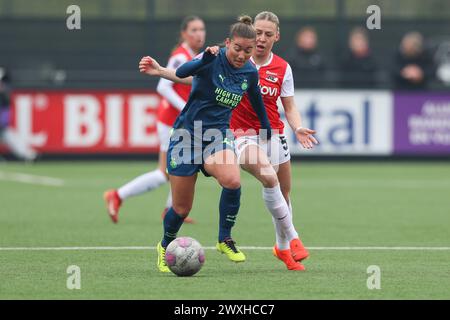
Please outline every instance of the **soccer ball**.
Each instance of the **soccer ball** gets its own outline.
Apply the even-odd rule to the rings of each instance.
[[[205,261],[205,256],[203,248],[197,240],[189,237],[179,237],[174,240],[167,246],[166,250],[165,259],[168,266],[171,271],[178,276],[191,276],[197,273],[202,267]]]

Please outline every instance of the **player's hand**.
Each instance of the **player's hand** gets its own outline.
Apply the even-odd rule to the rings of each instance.
[[[205,50],[205,52],[208,52],[216,56],[217,56],[220,50],[220,47],[218,46],[210,46],[212,47],[207,47]]]
[[[316,131],[308,128],[300,127],[295,130],[295,134],[297,139],[304,148],[308,149],[312,149],[315,143],[317,146],[318,142],[312,134],[316,134]]]
[[[217,46],[211,46],[213,47],[208,47],[205,49],[202,60],[206,63],[208,63],[214,60],[214,59],[219,53],[220,48]]]
[[[149,56],[145,56],[140,60],[139,65],[139,69],[141,73],[143,73],[154,76],[160,76],[161,67],[157,61]]]

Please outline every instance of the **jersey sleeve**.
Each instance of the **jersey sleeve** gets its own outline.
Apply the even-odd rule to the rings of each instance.
[[[216,57],[216,56],[208,52],[203,52],[203,54],[198,56],[192,60],[188,62],[185,63],[176,70],[176,76],[180,78],[185,78],[190,76],[194,76],[200,73],[204,70],[210,66],[211,62],[213,62]]]
[[[281,92],[280,96],[283,97],[289,97],[294,96],[294,82],[292,70],[289,64],[287,64],[287,65],[281,88]]]
[[[270,139],[271,135],[271,128],[270,124],[260,90],[259,85],[258,87],[259,77],[258,73],[255,69],[248,91],[248,97],[251,103],[252,107],[256,113],[261,124],[261,128],[267,130],[267,138]]]
[[[163,78],[161,78],[158,83],[157,88],[157,92],[167,100],[170,104],[174,106],[181,111],[184,107],[187,102],[175,91],[173,85],[175,84],[171,81]],[[187,62],[187,57],[182,54],[178,54],[171,57],[168,62],[167,69],[176,69],[180,66]]]

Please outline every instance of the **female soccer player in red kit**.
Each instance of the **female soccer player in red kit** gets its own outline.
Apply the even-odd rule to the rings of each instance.
[[[243,98],[239,107],[234,110],[230,126],[234,131],[236,137],[235,148],[241,167],[257,178],[263,184],[263,198],[268,209],[272,214],[272,218],[276,231],[276,244],[274,248],[274,254],[285,263],[289,270],[303,270],[304,268],[293,261],[301,261],[308,257],[309,253],[304,247],[292,222],[292,207],[290,199],[291,183],[291,172],[290,155],[284,131],[284,124],[281,120],[278,110],[277,100],[280,98],[285,112],[286,118],[296,137],[303,147],[309,149],[319,142],[312,135],[316,131],[302,127],[302,120],[294,101],[294,83],[291,68],[287,62],[272,52],[273,45],[280,37],[278,16],[270,12],[261,12],[255,18],[254,24],[257,34],[256,48],[252,56],[251,60],[258,70],[260,78],[260,87],[267,113],[273,130],[278,130],[278,134],[273,134],[269,145],[256,134],[259,130],[260,126],[247,98]]]
[[[158,93],[163,97],[161,104],[158,109],[158,116],[157,131],[160,142],[159,165],[157,169],[139,176],[116,190],[109,190],[105,192],[104,197],[107,207],[108,212],[113,222],[117,224],[119,210],[123,201],[129,197],[138,195],[152,190],[168,182],[168,177],[166,171],[166,160],[171,128],[180,112],[184,107],[188,99],[191,89],[191,85],[173,82],[162,78],[159,82],[157,88]],[[168,62],[167,68],[176,69],[184,63],[193,59],[204,45],[206,33],[204,23],[198,16],[187,16],[181,24],[180,44],[173,50]],[[165,209],[163,215],[172,204],[172,196],[170,191],[169,193]],[[189,218],[184,219],[186,223],[192,223],[193,219]]]
[[[263,101],[273,130],[278,130],[278,134],[273,133],[270,145],[258,136],[260,127],[256,114],[253,110],[248,98],[244,97],[237,108],[233,112],[230,125],[236,137],[235,148],[241,167],[257,178],[263,184],[263,197],[266,206],[271,213],[276,232],[276,244],[274,248],[274,255],[284,262],[289,270],[305,270],[304,266],[298,262],[308,257],[309,253],[304,247],[292,222],[292,207],[289,195],[291,187],[291,174],[290,155],[286,139],[283,134],[284,126],[278,111],[277,101],[280,97],[289,124],[296,135],[297,139],[303,147],[309,149],[319,142],[313,137],[315,131],[302,127],[302,121],[294,101],[294,86],[291,68],[287,62],[272,52],[273,44],[279,40],[279,21],[276,15],[270,12],[261,12],[256,16],[254,25],[257,35],[256,48],[253,53],[251,60],[258,70]],[[177,79],[174,70],[160,67],[155,60],[149,57],[144,57],[141,61],[140,66],[141,72],[159,76],[176,81],[187,83],[192,79],[186,80]]]

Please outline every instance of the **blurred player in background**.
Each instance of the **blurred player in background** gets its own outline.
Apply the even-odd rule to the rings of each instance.
[[[11,91],[10,84],[11,79],[9,74],[5,68],[0,67],[0,142],[4,142],[15,156],[20,159],[27,161],[34,161],[37,156],[37,152],[25,141],[22,138],[14,129],[10,127],[10,113],[11,104],[10,95]]]
[[[258,132],[260,128],[259,120],[247,96],[243,98],[240,104],[233,112],[230,125],[236,137],[235,146],[241,167],[257,178],[263,184],[263,198],[268,209],[271,213],[276,232],[276,244],[274,248],[274,255],[284,262],[289,270],[306,270],[299,262],[307,258],[309,254],[303,245],[293,224],[292,217],[292,208],[289,194],[291,189],[291,171],[290,156],[286,138],[283,134],[284,126],[278,111],[277,101],[280,96],[285,111],[286,117],[300,144],[305,148],[309,149],[319,142],[312,136],[316,131],[302,127],[302,120],[294,101],[294,86],[292,72],[288,63],[278,56],[272,53],[273,44],[279,40],[279,21],[276,15],[270,12],[261,12],[255,17],[256,41],[256,47],[250,60],[258,70],[261,91],[266,110],[269,117],[272,129],[280,134],[274,134],[271,140],[270,145],[259,137]],[[149,57],[144,57],[141,61],[142,70],[151,75],[159,75],[175,81],[184,81],[188,83],[193,79],[183,80],[175,78],[174,70],[160,67],[157,62]]]
[[[152,171],[141,175],[119,188],[114,190],[109,190],[104,193],[104,198],[106,202],[108,212],[113,222],[117,224],[118,218],[119,210],[123,201],[129,197],[139,195],[155,189],[168,182],[168,176],[166,172],[166,166],[167,152],[170,138],[169,133],[177,117],[187,102],[191,89],[190,85],[175,83],[162,78],[159,82],[157,87],[157,91],[163,98],[158,110],[158,117],[157,130],[160,142],[159,163],[159,167]],[[170,56],[167,67],[172,69],[176,69],[181,65],[190,60],[199,53],[205,42],[206,31],[204,23],[202,19],[196,16],[188,16],[182,21],[180,29],[180,39],[179,43]],[[162,217],[172,205],[172,195],[170,190]],[[186,223],[192,223],[193,219],[189,218],[184,219]]]

